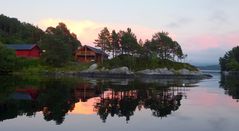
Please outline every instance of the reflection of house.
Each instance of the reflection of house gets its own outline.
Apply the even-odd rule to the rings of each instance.
[[[78,49],[76,52],[75,57],[77,61],[82,62],[90,62],[95,61],[93,62],[99,63],[103,60],[108,58],[108,55],[103,51],[99,49],[94,48],[90,46],[84,45],[86,46],[83,46],[79,48]]]
[[[37,97],[39,92],[37,91],[39,90],[33,89],[17,89],[16,92],[12,93],[10,97],[11,99],[20,100],[36,100]]]
[[[7,45],[7,49],[8,48],[15,50],[16,54],[16,56],[20,57],[33,58],[39,58],[41,54],[41,51],[39,47],[35,44],[9,44],[11,45]]]
[[[82,101],[85,102],[89,99],[92,98],[100,96],[101,92],[99,88],[93,87],[91,84],[87,83],[81,83],[78,87],[74,89],[75,96],[77,99]]]

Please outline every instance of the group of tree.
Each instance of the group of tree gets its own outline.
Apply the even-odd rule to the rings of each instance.
[[[224,56],[220,58],[219,63],[220,61],[221,70],[224,71],[239,71],[239,46],[235,47],[231,50],[227,52]]]
[[[0,15],[0,43],[1,57],[0,55],[1,62],[0,60],[1,66],[1,72],[6,71],[12,70],[12,66],[15,64],[16,66],[16,59],[13,58],[15,52],[10,50],[3,46],[6,44],[38,44],[43,52],[41,59],[43,63],[51,66],[62,66],[72,60],[73,60],[74,54],[76,50],[81,44],[79,40],[77,38],[76,34],[70,32],[70,31],[64,23],[60,23],[55,27],[49,27],[44,31],[38,28],[38,27],[28,23],[22,22],[15,18],[11,18],[4,15]]]
[[[38,43],[43,51],[44,51],[41,57],[44,62],[52,66],[62,66],[66,63],[72,60],[75,52],[77,49],[81,44],[79,40],[77,38],[76,34],[70,32],[66,25],[63,23],[59,23],[55,28],[53,27],[49,27],[47,28],[45,33],[41,40]]]
[[[20,22],[19,20],[15,18],[11,18],[1,14],[0,17],[0,41],[4,43],[4,44],[27,43],[34,43],[38,42],[43,35],[44,35],[44,31],[43,31],[39,28],[31,24],[23,22]]]
[[[122,31],[116,32],[114,29],[111,33],[106,26],[98,35],[98,39],[95,40],[96,47],[100,47],[102,50],[107,52],[108,53],[112,54],[113,57],[120,55],[126,54],[127,55],[142,56],[146,57],[144,56],[152,57],[152,55],[156,55],[157,58],[161,59],[174,60],[172,61],[180,60],[186,57],[183,53],[182,49],[179,43],[171,38],[167,32],[159,32],[153,35],[152,39],[150,40],[146,40],[144,43],[140,38],[139,42],[136,36],[129,27],[126,31]]]
[[[0,40],[0,73],[7,73],[11,71],[15,68],[16,62],[16,57],[14,51],[11,50],[5,47],[1,42]]]

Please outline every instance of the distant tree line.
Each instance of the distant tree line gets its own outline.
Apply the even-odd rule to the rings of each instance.
[[[231,50],[227,52],[226,53],[224,56],[219,59],[219,61],[221,68],[222,71],[239,71],[239,46],[235,47]]]
[[[114,29],[111,33],[106,26],[98,35],[98,37],[95,41],[96,47],[100,47],[102,50],[112,54],[113,58],[120,55],[125,55],[123,54],[142,57],[150,57],[155,56],[160,59],[169,60],[175,61],[184,59],[187,55],[184,54],[180,45],[177,41],[175,41],[171,38],[167,32],[159,32],[153,35],[151,40],[146,40],[144,43],[140,38],[139,42],[136,36],[129,27],[126,31],[122,31],[116,32]]]

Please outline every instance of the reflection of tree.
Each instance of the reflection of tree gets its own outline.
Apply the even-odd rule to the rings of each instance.
[[[9,100],[4,103],[1,103],[0,106],[0,121],[4,121],[2,120],[17,118],[15,117],[25,115],[28,116],[34,116],[37,111],[40,111],[38,107],[38,104],[32,101],[24,101],[26,100],[19,101],[15,101]]]
[[[56,121],[57,124],[61,124],[64,120],[65,114],[74,107],[74,105],[76,101],[74,98],[73,94],[72,89],[70,86],[63,82],[58,80],[53,80],[45,83],[46,85],[45,90],[39,95],[38,100],[38,101],[42,107],[45,120],[49,121],[52,120]]]
[[[15,89],[14,93],[8,97],[6,99],[3,103],[0,103],[0,110],[1,112],[0,116],[0,120],[3,120],[15,118],[20,115],[33,116],[34,116],[36,112],[41,111],[43,111],[44,119],[48,121],[52,120],[56,121],[57,125],[62,123],[67,112],[72,109],[77,101],[75,98],[74,94],[73,85],[71,82],[67,82],[61,79],[50,79],[46,81],[43,81],[41,87],[33,87],[36,88],[40,88],[38,89],[25,89],[23,88],[19,89]],[[40,90],[37,95],[37,97],[33,97],[30,91],[32,90]],[[30,85],[26,85],[27,88]]]
[[[170,114],[171,114],[172,111],[174,111],[178,110],[179,106],[181,105],[180,102],[182,98],[182,96],[179,92],[179,94],[175,95],[168,94],[164,95],[163,94],[159,96],[155,97],[152,97],[146,100],[145,101],[145,108],[148,108],[152,110],[154,116],[159,117],[164,117]]]
[[[237,99],[238,101],[239,97],[239,87],[238,74],[231,74],[227,75],[221,75],[220,88],[221,86],[224,90],[225,88],[225,93],[233,97],[233,99]]]
[[[33,81],[29,80],[25,81],[13,80],[13,84],[1,84],[5,86],[1,90],[2,98],[0,102],[0,121],[11,119],[24,115],[29,117],[34,116],[37,112],[42,111],[46,121],[54,121],[58,124],[61,124],[64,120],[66,114],[74,109],[76,103],[80,101],[85,102],[91,98],[100,97],[94,104],[94,111],[96,111],[104,123],[108,116],[112,116],[125,117],[126,121],[129,121],[131,117],[137,109],[141,110],[142,108],[149,109],[152,111],[153,116],[160,117],[164,117],[168,115],[173,111],[175,111],[179,108],[182,97],[185,90],[170,88],[176,86],[173,84],[169,86],[166,84],[161,85],[152,83],[144,83],[137,81],[129,81],[129,83],[121,85],[101,80],[96,81],[97,84],[79,80],[79,79],[48,78],[46,79],[36,79]]]
[[[179,110],[178,109],[181,104],[183,90],[178,89],[178,91],[174,91],[174,88],[161,88],[157,89],[151,88],[141,88],[139,89],[126,91],[125,88],[123,91],[117,90],[118,91],[111,90],[110,92],[108,91],[102,94],[100,101],[98,101],[95,105],[95,107],[98,112],[98,114],[103,121],[104,122],[106,122],[106,120],[109,114],[113,117],[115,115],[126,118],[126,122],[130,120],[130,116],[133,116],[136,109],[140,109],[143,107],[152,111],[153,115],[153,116],[160,117],[164,117],[168,115],[173,111]]]

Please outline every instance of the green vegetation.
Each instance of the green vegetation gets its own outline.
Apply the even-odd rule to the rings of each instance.
[[[74,54],[76,50],[81,44],[74,33],[70,33],[70,32],[67,28],[67,26],[63,23],[59,23],[59,24],[56,28],[50,27],[46,30],[46,32],[41,41],[39,41],[40,48],[44,51],[42,55],[42,61],[46,64],[55,67],[59,67],[64,66],[64,65],[72,60],[73,60]]]
[[[189,64],[185,63],[176,62],[169,60],[160,60],[156,57],[146,58],[148,57],[135,57],[128,55],[120,55],[110,60],[106,60],[102,65],[101,63],[101,67],[104,67],[109,69],[116,68],[120,67],[125,66],[129,67],[132,71],[137,71],[147,69],[165,68],[178,70],[183,69],[187,69],[191,71],[195,71],[199,70],[195,67]]]
[[[89,67],[92,63],[80,63],[82,64],[75,62],[69,62],[63,66],[59,67],[55,67],[47,65],[46,65],[41,61],[37,59],[31,59],[33,60],[27,59],[21,59],[20,62],[22,69],[20,70],[15,71],[16,74],[33,74],[31,75],[38,74],[48,73],[61,72],[65,72],[80,71],[88,69]]]
[[[225,57],[221,57],[219,61],[220,62],[221,70],[222,71],[239,71],[239,46],[238,46],[236,47],[235,47],[231,50],[227,52],[224,56]]]
[[[0,62],[1,72],[13,72],[33,74],[35,73],[54,72],[80,71],[88,68],[91,63],[87,64],[78,63],[74,61],[74,56],[77,49],[82,44],[77,38],[76,34],[70,32],[70,31],[64,23],[60,23],[55,27],[48,27],[45,32],[33,25],[19,21],[15,18],[10,18],[0,14],[0,40],[3,44],[0,44]],[[167,32],[159,32],[153,35],[151,40],[146,40],[144,43],[141,39],[139,40],[129,27],[126,31],[121,30],[117,33],[115,30],[109,31],[106,26],[99,34],[95,43],[97,47],[101,47],[102,50],[113,56],[113,59],[104,61],[100,65],[110,69],[125,66],[129,67],[132,71],[136,71],[145,69],[166,68],[178,70],[179,69],[197,70],[196,68],[188,64],[180,62],[188,55],[184,54],[179,43],[171,38]],[[41,59],[34,59],[16,58],[14,52],[4,47],[4,44],[12,44],[12,43],[17,44],[28,43],[32,44],[34,43],[38,44],[42,51]],[[230,65],[235,66],[235,62]]]
[[[113,29],[112,33],[105,27],[99,34],[98,38],[95,42],[96,46],[101,48],[113,56],[113,59],[104,61],[101,65],[101,67],[110,68],[108,69],[115,68],[125,66],[129,67],[131,70],[135,71],[147,69],[166,68],[178,70],[184,68],[193,71],[199,70],[197,68],[189,64],[179,62],[187,57],[187,55],[183,53],[182,49],[179,43],[171,38],[167,32],[159,32],[153,35],[151,40],[146,40],[145,43],[141,40],[138,41],[135,35],[129,27],[126,31],[120,31],[117,33]]]
[[[150,58],[155,56],[160,60],[164,60],[179,61],[187,57],[187,55],[183,53],[182,49],[179,43],[171,38],[167,32],[159,32],[153,35],[151,40],[146,40],[145,43],[141,40],[138,41],[135,35],[129,27],[126,31],[119,31],[117,34],[114,29],[111,34],[108,29],[105,27],[99,34],[97,39],[95,41],[96,46],[107,52],[108,53],[113,55],[113,58],[117,56],[127,54],[125,55],[130,55],[142,57],[146,57]]]
[[[83,65],[75,64],[74,59],[74,55],[76,50],[81,44],[77,38],[76,34],[70,32],[67,27],[64,23],[59,23],[59,25],[55,27],[48,27],[45,32],[35,26],[25,22],[21,22],[15,18],[11,18],[0,14],[0,73],[17,72],[30,73],[38,73],[46,71],[52,71],[61,70],[59,71],[72,70],[68,68],[71,68],[77,70],[85,69],[86,65],[82,64]],[[42,50],[43,53],[40,59],[34,59],[16,58],[14,51],[6,48],[4,44],[38,44]]]
[[[10,18],[4,15],[0,15],[0,41],[1,41],[5,44],[10,44],[27,43],[35,43],[39,41],[44,34],[44,33],[42,30],[35,26],[28,23],[22,22],[15,18]]]
[[[5,73],[10,72],[15,69],[16,59],[17,59],[15,55],[14,51],[11,50],[6,48],[7,47],[3,47],[5,46],[0,42],[0,73]]]

